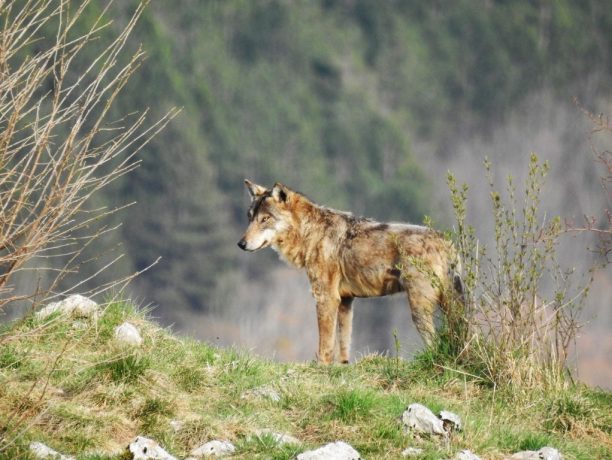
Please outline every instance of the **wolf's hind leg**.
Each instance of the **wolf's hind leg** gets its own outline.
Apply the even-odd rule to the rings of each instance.
[[[435,336],[434,319],[433,315],[437,298],[436,291],[429,282],[423,279],[415,280],[409,285],[407,290],[408,298],[410,304],[411,314],[415,326],[421,337],[427,346],[431,345]]]
[[[345,364],[349,363],[351,342],[352,329],[353,311],[352,307],[353,297],[343,297],[341,300],[338,311],[338,332],[339,354],[339,358],[340,362]]]

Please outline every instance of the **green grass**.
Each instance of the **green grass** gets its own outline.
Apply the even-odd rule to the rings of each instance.
[[[367,356],[350,365],[320,366],[314,363],[276,363],[236,349],[221,349],[188,339],[180,339],[150,322],[131,304],[122,302],[109,305],[97,321],[75,326],[71,321],[58,318],[42,321],[28,319],[0,332],[0,428],[0,458],[29,458],[28,443],[36,440],[81,459],[104,459],[121,458],[126,445],[137,435],[151,436],[176,456],[186,457],[192,449],[212,439],[229,439],[238,447],[234,459],[290,459],[303,450],[337,440],[348,442],[365,458],[401,458],[401,452],[410,445],[424,449],[422,458],[435,459],[448,458],[461,449],[470,449],[484,458],[497,458],[524,449],[537,449],[545,445],[557,447],[567,458],[612,458],[612,395],[608,392],[575,385],[561,390],[520,392],[489,388],[479,380],[449,369],[453,367],[430,350],[410,362],[392,357]],[[453,435],[448,443],[429,437],[416,438],[404,432],[398,419],[408,405],[414,402],[423,403],[435,412],[445,408],[461,415],[465,430]],[[114,328],[127,319],[141,329],[145,344],[135,350],[121,346],[113,340]],[[301,440],[301,445],[278,445],[272,436],[254,434],[263,429],[290,434]],[[264,387],[280,394],[280,402],[259,396],[241,397],[247,391]],[[172,420],[183,422],[178,430],[170,426]]]

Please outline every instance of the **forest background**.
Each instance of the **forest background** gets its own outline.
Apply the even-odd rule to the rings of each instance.
[[[142,152],[140,168],[114,182],[97,196],[91,207],[133,205],[112,216],[120,230],[107,234],[84,254],[80,279],[97,272],[120,253],[125,256],[89,282],[91,290],[115,277],[140,271],[162,258],[129,286],[129,296],[152,308],[154,316],[177,331],[220,345],[235,344],[281,360],[312,360],[317,338],[315,310],[305,275],[282,264],[271,250],[247,255],[235,246],[245,228],[248,199],[242,180],[247,177],[267,186],[279,180],[322,204],[382,220],[421,222],[429,215],[440,229],[452,229],[453,220],[445,174],[449,169],[470,185],[469,216],[483,242],[492,240],[490,201],[482,161],[491,158],[498,182],[510,174],[518,181],[525,177],[531,151],[552,163],[541,209],[582,227],[585,216],[603,216],[611,198],[600,188],[601,171],[592,154],[591,124],[580,107],[595,113],[612,114],[612,3],[602,0],[525,1],[461,0],[451,2],[348,0],[294,1],[272,0],[245,1],[152,0],[129,40],[132,51],[142,46],[148,55],[115,107],[116,117],[148,107],[153,121],[177,105],[183,110]],[[596,271],[577,346],[578,378],[609,389],[612,381],[612,276],[609,268]],[[420,349],[404,296],[356,303],[353,355],[393,350],[393,330],[397,329],[406,357]],[[569,233],[561,243],[562,263],[589,278],[591,266],[600,263],[591,234]],[[114,2],[104,15],[114,23],[102,35],[118,30],[129,20],[137,2]],[[16,281],[25,292],[32,283],[44,283],[45,270],[34,276],[30,272]],[[95,20],[107,3],[93,2],[85,19]],[[27,304],[7,311],[3,321],[22,314]],[[612,139],[596,140],[610,149]]]

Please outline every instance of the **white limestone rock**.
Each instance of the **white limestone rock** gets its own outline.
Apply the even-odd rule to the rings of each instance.
[[[418,434],[431,434],[445,436],[447,435],[442,420],[435,416],[433,412],[423,405],[416,403],[414,403],[409,405],[402,415],[401,419],[407,432],[408,430]]]
[[[169,423],[170,426],[174,432],[178,432],[179,431],[185,426],[185,422],[180,420],[171,420]]]
[[[128,449],[131,454],[133,460],[178,460],[162,448],[158,443],[151,439],[141,436],[137,436],[133,442],[129,444]]]
[[[538,451],[539,455],[540,460],[563,460],[563,457],[561,453],[556,449],[555,448],[546,446],[547,447],[543,447]]]
[[[563,456],[561,454],[557,449],[547,446],[542,448],[537,451],[524,451],[518,452],[514,454],[506,459],[513,460],[563,460]]]
[[[143,342],[143,340],[138,329],[132,324],[128,322],[125,322],[115,328],[115,338],[117,341],[127,345],[136,346],[140,346]]]
[[[439,414],[439,419],[442,420],[445,431],[449,432],[458,431],[462,431],[462,422],[460,416],[452,412],[443,410]]]
[[[100,313],[98,305],[95,301],[81,295],[74,294],[61,301],[51,303],[35,313],[36,317],[39,319],[45,319],[54,313],[58,312],[62,315],[68,316],[72,318],[80,318],[97,319]]]
[[[538,452],[534,451],[523,451],[510,455],[512,456],[503,457],[507,460],[540,460]]]
[[[478,456],[469,450],[463,450],[461,451],[456,453],[456,454],[453,458],[453,460],[482,460]]]
[[[402,456],[405,457],[416,457],[420,456],[423,452],[423,449],[414,447],[409,447],[402,451]]]
[[[345,442],[337,441],[314,450],[304,452],[296,456],[296,460],[361,460],[360,454],[355,449]]]
[[[32,442],[29,446],[30,451],[35,459],[69,460],[74,460],[76,457],[62,455],[53,449],[40,442]]]
[[[190,456],[196,458],[217,457],[221,457],[233,454],[235,451],[235,446],[230,442],[226,440],[212,440],[202,445],[195,449],[190,452]]]

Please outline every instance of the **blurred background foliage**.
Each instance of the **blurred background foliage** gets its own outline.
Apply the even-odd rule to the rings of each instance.
[[[246,177],[267,185],[279,180],[323,204],[379,219],[421,222],[427,213],[443,228],[451,224],[448,205],[440,205],[446,189],[444,172],[461,158],[457,153],[470,139],[493,140],[498,129],[521,118],[529,101],[546,101],[547,107],[568,106],[575,95],[589,108],[607,107],[612,95],[612,10],[609,0],[507,1],[503,0],[411,1],[341,0],[296,1],[280,0],[190,0],[172,1],[152,0],[130,41],[134,51],[142,45],[148,56],[115,108],[117,116],[148,107],[154,120],[176,105],[183,111],[147,148],[137,171],[115,183],[97,200],[110,206],[133,201],[138,203],[114,217],[123,224],[119,231],[103,240],[106,248],[120,247],[126,255],[109,276],[143,269],[161,256],[161,261],[132,284],[133,296],[158,306],[154,315],[206,338],[241,342],[249,326],[240,326],[247,316],[263,322],[271,296],[278,303],[295,304],[295,292],[305,296],[298,301],[313,309],[303,280],[286,279],[274,254],[245,255],[234,246],[246,225],[247,198],[242,181]],[[395,319],[375,307],[362,315],[369,325],[363,335],[389,335]],[[115,2],[105,15],[119,28],[136,6],[135,1]],[[242,328],[236,336],[210,318],[217,317]],[[282,357],[308,356],[315,349],[300,345],[305,350],[284,356],[278,343],[272,347]],[[480,158],[465,167],[469,178],[479,173]],[[271,320],[290,329],[280,316],[292,313],[281,309]],[[104,8],[101,1],[92,5],[91,20]],[[196,322],[214,324],[208,331],[197,332]],[[577,136],[585,135],[572,123]],[[316,335],[313,318],[309,331]],[[242,341],[256,347],[257,341]],[[280,289],[292,291],[284,297]]]

